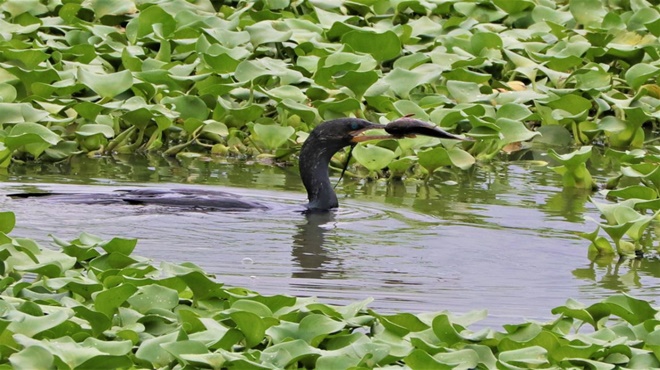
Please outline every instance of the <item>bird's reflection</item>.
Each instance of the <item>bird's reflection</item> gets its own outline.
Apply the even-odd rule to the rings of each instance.
[[[324,225],[335,223],[335,212],[324,212],[322,213],[309,213],[305,214],[306,222],[298,226],[298,232],[293,236],[292,255],[294,263],[298,266],[298,270],[293,272],[292,277],[297,278],[322,279],[325,274],[329,272],[327,268],[337,257],[328,253],[325,243],[325,235],[328,230]]]

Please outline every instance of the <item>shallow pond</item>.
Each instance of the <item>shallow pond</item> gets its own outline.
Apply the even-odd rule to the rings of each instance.
[[[269,205],[271,209],[242,212],[179,211],[155,206],[55,204],[43,198],[16,199],[0,196],[0,209],[15,211],[18,221],[13,235],[33,238],[48,246],[50,233],[71,240],[83,231],[109,238],[115,236],[140,238],[135,254],[172,262],[193,261],[227,284],[247,287],[264,294],[284,293],[301,296],[316,296],[325,302],[344,303],[374,297],[370,307],[385,311],[433,311],[448,310],[457,313],[486,308],[490,317],[482,324],[493,325],[551,318],[550,309],[572,298],[588,303],[622,290],[647,299],[657,296],[660,261],[653,257],[616,264],[596,265],[586,258],[588,242],[574,235],[580,231],[593,231],[598,214],[584,192],[561,191],[561,177],[535,161],[511,161],[478,166],[467,172],[458,171],[436,174],[430,182],[370,182],[345,179],[337,187],[341,208],[328,214],[307,216],[298,212],[306,194],[295,168],[202,159],[166,160],[160,157],[132,157],[96,159],[76,158],[66,164],[13,166],[8,174],[0,175],[0,195],[23,191],[106,192],[129,187],[195,187],[228,191]]]

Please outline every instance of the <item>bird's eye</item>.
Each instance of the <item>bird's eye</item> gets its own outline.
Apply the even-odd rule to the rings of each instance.
[[[358,123],[354,122],[352,122],[351,125],[351,129],[353,130],[357,130],[359,127]]]

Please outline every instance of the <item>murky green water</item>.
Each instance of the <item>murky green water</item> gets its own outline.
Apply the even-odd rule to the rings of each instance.
[[[229,163],[202,159],[168,160],[158,157],[126,157],[96,159],[77,158],[68,164],[13,166],[9,174],[0,175],[0,194],[35,189],[78,192],[110,191],[131,186],[204,188],[229,191],[270,205],[272,209],[246,212],[178,212],[153,206],[53,204],[42,198],[17,200],[0,196],[0,209],[15,211],[19,223],[13,235],[31,237],[48,244],[48,233],[71,239],[83,231],[106,237],[119,236],[140,238],[136,253],[159,260],[196,262],[227,284],[249,287],[264,294],[284,293],[302,296],[317,296],[327,302],[345,303],[374,296],[371,307],[386,311],[428,311],[449,310],[456,313],[477,309],[489,309],[488,325],[550,318],[550,310],[570,297],[589,303],[620,290],[649,299],[657,294],[660,262],[654,258],[601,266],[590,263],[586,256],[587,242],[574,235],[579,231],[594,231],[595,224],[584,217],[599,218],[586,193],[561,191],[559,176],[545,167],[522,161],[482,165],[468,172],[457,171],[438,174],[429,182],[369,182],[346,179],[337,186],[341,209],[325,215],[305,216],[296,211],[305,200],[305,193],[295,168],[266,166],[255,163]]]

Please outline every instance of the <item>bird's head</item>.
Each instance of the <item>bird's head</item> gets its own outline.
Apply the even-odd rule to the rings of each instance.
[[[324,122],[317,126],[310,134],[316,140],[322,141],[328,146],[330,146],[337,150],[346,146],[351,146],[364,141],[386,139],[399,139],[405,137],[414,137],[417,135],[429,136],[439,138],[461,140],[472,140],[470,139],[454,135],[426,122],[407,117],[403,117],[385,125],[373,123],[366,120],[355,118],[342,118]],[[364,135],[368,130],[385,130],[387,134],[373,135]]]
[[[380,138],[391,137],[390,135],[371,136],[363,135],[367,131],[377,129],[385,129],[385,125],[373,123],[366,120],[355,118],[341,118],[324,122],[318,125],[309,135],[315,139],[324,142],[326,146],[330,146],[340,148],[352,145],[362,141],[371,140]]]

